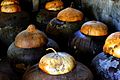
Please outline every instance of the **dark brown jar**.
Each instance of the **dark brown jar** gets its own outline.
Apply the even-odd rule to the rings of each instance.
[[[99,21],[87,21],[89,22],[85,22],[80,29],[80,30],[77,31],[70,37],[68,47],[69,45],[69,49],[71,53],[71,55],[72,55],[79,61],[85,64],[90,66],[91,62],[91,61],[95,55],[96,56],[99,52],[102,52],[102,49],[106,38],[108,34],[108,30],[107,25],[106,25],[103,23]]]
[[[9,47],[7,53],[9,60],[10,58],[11,65],[13,68],[14,69],[19,72],[24,72],[27,68],[27,67],[32,65],[36,63],[44,54],[45,56],[45,50],[48,42],[48,38],[47,37],[43,32],[38,30],[39,29],[36,29],[34,25],[30,24],[32,25],[29,25],[27,29],[22,31],[18,34],[17,35],[15,38],[15,40]]]
[[[21,9],[20,5],[19,7],[19,2],[16,0],[3,0],[1,3],[0,19],[0,39],[4,42],[2,43],[6,43],[4,44],[8,46],[14,41],[15,36],[20,32],[25,29],[26,29],[26,27],[29,23],[30,20],[29,15],[29,14],[22,10]]]
[[[57,15],[57,17],[56,17],[51,20],[50,21],[47,26],[46,31],[47,35],[51,38],[55,40],[60,46],[60,48],[64,49],[63,50],[67,48],[68,38],[76,31],[80,28],[83,22],[83,20],[84,16],[82,12],[74,8],[69,7],[67,8],[66,8],[60,11]]]

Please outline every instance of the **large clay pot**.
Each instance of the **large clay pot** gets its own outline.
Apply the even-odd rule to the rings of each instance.
[[[38,13],[36,17],[36,22],[37,20],[38,25],[42,26],[40,28],[39,26],[40,30],[45,31],[48,23],[49,23],[50,20],[57,16],[58,12],[64,8],[64,3],[60,0],[52,0],[54,1],[46,2],[46,3],[43,9],[41,9]]]
[[[9,57],[11,65],[15,71],[22,73],[29,67],[32,65],[37,63],[42,56],[46,54],[46,50],[44,50],[48,47],[52,47],[58,50],[59,50],[59,47],[57,43],[53,40],[49,38],[47,38],[47,37],[43,32],[38,30],[37,28],[36,30],[34,25],[29,25],[29,27],[25,30],[21,32],[16,36],[15,40],[9,47],[7,51],[8,59]]]
[[[16,0],[10,0],[12,1],[7,0],[3,0],[1,3],[0,19],[0,38],[5,44],[5,45],[9,46],[14,40],[15,36],[24,29],[25,29],[27,25],[28,25],[30,20],[29,15],[29,14],[22,10],[21,9],[20,5],[19,7],[19,2]]]
[[[80,11],[70,7],[66,8],[60,11],[57,15],[57,17],[53,18],[48,24],[46,30],[47,35],[51,37],[50,38],[54,39],[60,46],[61,49],[64,50],[68,47],[67,46],[68,38],[76,31],[80,28],[83,22],[83,13]],[[75,15],[77,16],[74,16]]]
[[[75,58],[76,59],[81,62],[85,64],[90,66],[91,62],[92,59],[100,52],[102,52],[102,49],[106,38],[108,34],[108,30],[106,25],[98,21],[89,21],[85,23],[84,23],[81,28],[81,29],[77,31],[73,34],[74,35],[70,37],[68,47],[69,45],[69,51],[71,52],[71,56],[72,54]]]
[[[96,71],[96,72],[100,78],[100,80],[118,80],[120,79],[119,74],[120,76],[120,50],[119,52],[120,48],[120,32],[115,32],[111,34],[107,37],[107,38],[103,47],[103,52],[100,53],[93,59],[92,64]]]
[[[35,65],[28,69],[25,73],[22,80],[37,80],[41,79],[42,80],[49,80],[47,79],[52,80],[93,80],[93,76],[90,70],[84,65],[78,62],[77,65],[74,70],[66,74],[61,75],[57,75],[57,77],[55,74],[55,76],[47,74],[40,69],[38,68],[38,64]]]
[[[78,62],[76,62],[76,60],[69,54],[65,52],[57,52],[52,48],[47,48],[47,50],[53,50],[54,52],[49,53],[45,55],[40,59],[39,63],[33,66],[27,70],[26,71],[24,75],[23,74],[23,79],[21,80],[40,80],[38,79],[45,80],[49,80],[47,79],[52,80],[92,80],[93,78],[93,76],[90,70],[84,65]]]

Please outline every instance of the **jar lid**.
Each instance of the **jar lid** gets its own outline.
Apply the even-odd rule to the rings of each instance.
[[[83,20],[83,13],[80,11],[76,9],[69,7],[67,8],[66,8],[60,11],[57,16],[57,19],[62,21],[71,22],[79,21]]]
[[[1,2],[1,6],[10,5],[15,4],[19,4],[18,0],[4,0]]]
[[[47,45],[48,40],[46,35],[41,31],[35,28],[35,27],[32,23],[31,26],[30,24],[26,30],[24,30],[17,35],[15,39],[15,43],[16,47],[23,48],[31,48],[44,47],[42,46]]]
[[[45,72],[52,75],[58,75],[67,73],[71,71],[72,71],[76,64],[76,62],[74,58],[70,55],[68,53],[62,52],[57,52],[53,49],[52,48],[48,48],[47,50],[51,49],[55,52],[51,53],[49,53],[43,56],[40,60],[39,64],[39,68]]]
[[[21,7],[18,5],[15,4],[11,5],[6,5],[1,7],[1,12],[10,13],[21,12]]]
[[[87,21],[89,22],[85,22],[82,26],[80,30],[83,34],[93,36],[104,36],[108,34],[108,29],[107,25],[104,24],[104,23],[97,21]]]
[[[53,0],[55,1],[48,2],[46,3],[45,8],[45,9],[55,11],[61,10],[64,6],[63,2],[59,0]]]
[[[103,47],[103,50],[104,52],[109,54],[118,58],[120,58],[120,32],[115,32],[111,34],[110,34],[107,38]]]

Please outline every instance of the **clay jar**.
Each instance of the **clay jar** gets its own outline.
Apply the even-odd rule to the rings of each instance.
[[[17,35],[14,42],[9,46],[7,53],[8,57],[10,61],[11,65],[13,68],[14,69],[19,72],[24,72],[28,66],[35,64],[45,53],[46,45],[47,47],[48,40],[47,36],[42,32],[35,28],[36,27],[32,24],[30,25],[29,25],[27,29],[22,31],[18,34]]]
[[[92,59],[100,52],[102,52],[102,49],[106,38],[108,34],[108,30],[107,25],[106,25],[103,23],[99,21],[88,21],[84,23],[80,29],[80,30],[77,31],[70,37],[68,45],[69,47],[69,51],[71,52],[71,56],[72,54],[75,58],[77,60],[84,63],[85,64],[89,66],[90,66],[91,62]]]
[[[19,1],[15,0],[3,0],[1,3],[0,19],[0,38],[3,43],[8,46],[13,42],[16,35],[24,29],[26,28],[26,27],[29,23],[30,19],[28,13],[24,12],[26,11],[21,10],[21,7],[19,5]]]
[[[120,69],[119,65],[120,67],[120,53],[119,55],[120,51],[119,52],[120,48],[120,32],[113,32],[115,33],[111,33],[106,39],[105,43],[103,47],[103,52],[100,53],[95,57],[94,58],[92,61],[92,64],[96,72],[99,77],[100,80],[119,80]]]

